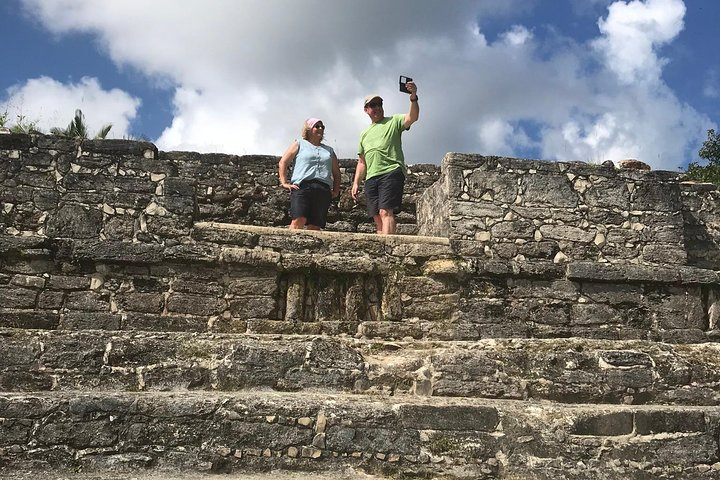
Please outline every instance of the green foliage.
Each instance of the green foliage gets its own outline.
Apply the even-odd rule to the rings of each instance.
[[[697,162],[690,162],[686,174],[687,179],[710,183],[720,186],[720,134],[716,133],[714,129],[709,129],[707,133],[709,137],[704,142],[698,153],[699,156],[709,162],[707,165],[701,165]]]
[[[123,135],[123,140],[140,141],[147,142],[151,142],[151,138],[144,134],[136,135],[126,134],[128,135]]]
[[[66,128],[54,127],[49,131],[53,134],[79,139],[89,139],[89,132],[86,124],[84,115],[80,109],[76,109],[74,118],[71,121]],[[112,127],[112,124],[107,124],[98,131],[94,137],[96,139],[104,139],[107,135]]]
[[[716,163],[720,163],[720,134],[716,133],[713,128],[708,131],[708,138],[703,144],[701,148],[698,153],[700,157]]]
[[[18,115],[17,123],[10,127],[11,133],[22,133],[27,134],[38,133],[42,133],[37,126],[38,122],[37,120],[33,121],[27,121],[23,115]]]
[[[42,133],[37,126],[38,121],[28,121],[24,115],[17,115],[17,120],[14,124],[10,124],[9,119],[9,115],[7,110],[0,114],[0,127],[10,128],[9,129],[11,133],[22,133],[26,134],[37,133]]]

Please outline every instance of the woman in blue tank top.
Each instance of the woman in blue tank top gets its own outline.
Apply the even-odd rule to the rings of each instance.
[[[325,127],[322,121],[317,118],[309,118],[303,124],[301,139],[296,139],[288,148],[279,160],[279,176],[281,187],[287,189],[290,193],[290,203],[291,229],[300,229],[319,230],[326,226],[326,219],[331,200],[339,195],[340,183],[340,173],[339,164],[334,150],[329,146],[322,143]],[[287,183],[287,168],[294,162],[291,180]]]

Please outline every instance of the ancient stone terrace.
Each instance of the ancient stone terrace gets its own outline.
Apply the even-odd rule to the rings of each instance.
[[[627,171],[605,166],[448,154],[440,166],[411,166],[400,236],[378,237],[348,193],[354,162],[343,161],[344,194],[333,206],[327,232],[288,231],[287,198],[277,186],[276,157],[160,152],[150,143],[123,141],[78,141],[46,136],[0,135],[0,416],[0,478],[12,478],[22,471],[44,476],[76,471],[138,476],[146,472],[167,472],[179,479],[187,472],[244,473],[279,469],[321,473],[356,471],[406,478],[628,479],[720,477],[720,356],[718,318],[717,189],[708,185],[684,184],[676,173]]]

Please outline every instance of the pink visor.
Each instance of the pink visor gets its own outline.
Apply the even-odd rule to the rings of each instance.
[[[305,123],[308,128],[313,128],[316,123],[321,122],[321,119],[317,118],[308,118]]]

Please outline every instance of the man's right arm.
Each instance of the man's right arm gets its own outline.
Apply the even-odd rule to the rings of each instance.
[[[363,155],[359,155],[352,187],[351,194],[354,200],[357,200],[360,186],[360,182],[365,178],[366,168],[366,164],[365,159]]]
[[[408,112],[405,116],[403,125],[405,130],[408,130],[412,124],[416,122],[419,118],[419,109],[417,91],[417,87],[414,82],[408,82],[406,85],[410,93],[410,107]]]

